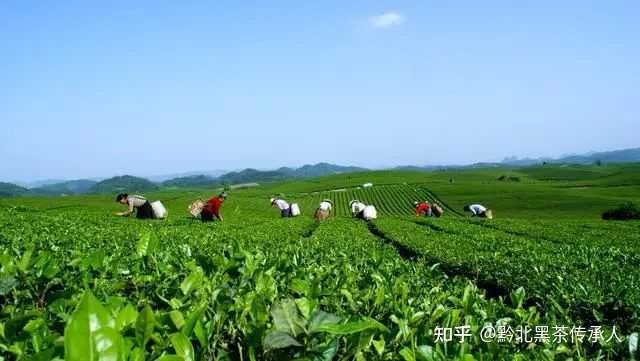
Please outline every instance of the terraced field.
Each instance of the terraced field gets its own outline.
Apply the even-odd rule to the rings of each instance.
[[[426,187],[421,184],[400,184],[398,185],[384,185],[367,188],[358,187],[348,188],[342,188],[326,191],[307,193],[289,194],[293,199],[299,202],[302,208],[308,213],[312,213],[315,208],[323,199],[330,199],[334,204],[338,206],[335,211],[335,215],[340,216],[350,216],[348,205],[350,201],[356,199],[375,206],[381,216],[404,216],[412,214],[414,211],[413,201],[429,201],[430,203],[437,202],[443,206],[453,216],[459,216],[461,210],[457,210],[452,208]]]
[[[371,188],[349,187],[283,194],[302,205],[303,217],[282,220],[267,201],[272,191],[249,190],[233,191],[224,209],[225,223],[203,224],[189,217],[185,209],[190,199],[204,196],[199,192],[160,194],[170,210],[169,220],[148,222],[109,216],[117,207],[111,199],[96,197],[22,200],[16,207],[8,199],[0,203],[0,355],[5,360],[346,360],[554,360],[629,359],[637,356],[636,340],[640,325],[639,224],[580,220],[556,222],[515,219],[475,220],[463,217],[429,189],[426,183],[378,185]],[[488,327],[504,330],[542,329],[546,326],[588,330],[593,326],[602,326],[602,339],[577,341],[570,338],[543,340],[517,336],[487,341],[481,332]],[[348,218],[348,201],[358,198],[379,208],[379,220],[369,223]],[[413,200],[437,200],[447,208],[444,218],[430,219],[413,217]],[[335,201],[335,217],[318,225],[310,217],[314,208],[324,197]],[[457,338],[443,343],[438,334],[443,329],[468,330],[469,336],[461,343]]]

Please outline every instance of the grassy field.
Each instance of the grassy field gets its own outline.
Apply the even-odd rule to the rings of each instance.
[[[223,208],[224,223],[203,224],[189,215],[186,208],[193,199],[209,197],[214,190],[174,190],[145,194],[150,200],[161,199],[170,211],[168,220],[141,221],[113,216],[121,208],[111,196],[81,196],[50,198],[0,198],[0,360],[376,360],[613,360],[638,358],[634,345],[640,326],[640,221],[606,222],[599,219],[603,210],[630,200],[640,203],[640,167],[636,165],[589,167],[553,166],[519,169],[483,169],[421,173],[388,171],[347,174],[233,190]],[[353,197],[377,206],[380,218],[369,223],[349,218],[348,203]],[[276,194],[301,205],[303,216],[282,220],[267,199]],[[418,218],[412,215],[414,200],[440,201],[446,209],[443,218]],[[463,204],[479,201],[494,210],[497,218],[491,221],[468,218],[461,214]],[[323,197],[335,201],[335,217],[319,225],[310,218],[313,211]],[[469,328],[465,342],[439,342],[438,328]],[[488,327],[503,331],[504,340],[485,341],[481,332]],[[603,338],[590,342],[594,326],[602,326]],[[548,325],[549,341],[532,337]],[[553,331],[566,326],[567,337],[556,339]],[[531,338],[516,332],[530,328]],[[374,183],[373,188],[360,188],[365,181]]]

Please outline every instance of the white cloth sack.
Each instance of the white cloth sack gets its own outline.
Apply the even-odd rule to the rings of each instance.
[[[375,207],[371,205],[369,205],[365,207],[363,213],[363,218],[366,220],[376,219],[377,217],[377,212]]]
[[[301,214],[299,206],[297,203],[293,203],[290,205],[290,209],[291,215],[293,217],[299,216]]]
[[[151,205],[155,218],[159,219],[163,219],[167,217],[168,213],[166,209],[163,204],[159,201],[156,201],[151,203]]]

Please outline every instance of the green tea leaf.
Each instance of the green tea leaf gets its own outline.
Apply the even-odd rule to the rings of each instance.
[[[279,331],[275,330],[268,333],[265,337],[263,341],[263,346],[267,351],[275,349],[280,349],[295,346],[303,346],[298,341],[286,332]]]
[[[358,321],[345,323],[346,324],[327,324],[317,327],[317,331],[322,332],[339,335],[345,335],[357,333],[368,330],[375,330],[385,332],[389,332],[389,330],[383,325],[377,321],[369,318]]]
[[[186,361],[195,361],[195,356],[193,346],[190,341],[186,336],[181,333],[176,333],[169,336],[174,349],[176,351],[177,355],[182,357]]]
[[[416,359],[412,350],[408,348],[404,347],[400,352],[400,354],[405,361],[416,361]]]
[[[31,262],[31,259],[34,251],[32,247],[24,252],[20,260],[17,264],[17,268],[22,272],[25,273],[29,270]]]
[[[136,249],[136,253],[139,257],[143,257],[148,255],[154,250],[156,241],[151,232],[145,232],[140,238],[137,244]]]
[[[313,306],[313,305],[308,299],[303,297],[304,298],[299,298],[294,300],[300,312],[303,316],[304,318],[309,319]]]
[[[181,357],[177,355],[164,355],[154,361],[185,361],[184,358]]]
[[[184,295],[188,295],[195,287],[201,284],[203,277],[202,271],[198,270],[193,272],[183,280],[183,281],[180,285],[180,289],[181,289]]]
[[[147,342],[151,336],[153,332],[156,322],[154,314],[152,310],[148,304],[143,309],[139,314],[136,321],[135,328],[135,333],[138,345],[144,348]]]
[[[183,315],[180,311],[174,310],[169,312],[169,315],[172,321],[176,328],[176,329],[180,330],[181,328],[185,323],[185,321]]]
[[[321,326],[336,324],[340,321],[339,317],[333,314],[325,312],[320,310],[317,310],[313,312],[309,325],[309,332],[313,334],[314,333],[321,332],[320,329]]]
[[[88,289],[84,294],[80,303],[71,317],[65,329],[64,334],[65,361],[117,361],[124,360],[124,350],[121,336],[115,329],[115,322],[107,311],[93,295]]]
[[[116,329],[120,331],[129,325],[133,324],[137,321],[138,314],[137,310],[130,304],[127,304],[124,308],[120,310],[116,319]]]
[[[435,360],[435,353],[432,346],[426,345],[421,345],[420,347],[419,345],[416,354],[416,359],[419,361],[431,361]]]
[[[206,305],[203,305],[189,315],[185,324],[181,329],[181,331],[185,336],[190,337],[196,324],[202,317],[206,309]]]
[[[381,356],[384,354],[385,348],[385,342],[384,338],[379,339],[381,340],[373,340],[372,343],[375,349],[379,356]]]
[[[14,277],[12,276],[2,275],[4,276],[0,276],[0,296],[4,296],[8,294],[15,287],[19,284],[18,280]]]
[[[301,332],[303,331],[303,326],[305,322],[299,315],[295,302],[292,300],[285,300],[274,305],[271,311],[271,314],[273,318],[275,329],[279,331],[287,333],[295,337]]]

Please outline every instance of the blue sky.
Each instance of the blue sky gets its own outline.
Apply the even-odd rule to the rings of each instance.
[[[640,115],[640,1],[321,1],[183,1],[35,2],[27,1],[0,2],[0,180],[94,177],[122,174],[149,175],[199,170],[277,167],[324,161],[373,167],[406,164],[443,164],[501,160],[505,156],[546,156],[639,146]]]

